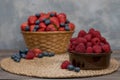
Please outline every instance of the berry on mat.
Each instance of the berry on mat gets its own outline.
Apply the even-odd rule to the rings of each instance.
[[[35,56],[34,52],[31,50],[29,51],[28,52],[26,56],[26,59],[33,59]]]
[[[49,57],[51,57],[55,55],[53,52],[50,52],[49,55]]]
[[[80,70],[80,68],[79,67],[75,67],[74,70],[75,72],[79,72]]]
[[[70,64],[71,65],[68,65],[67,69],[71,71],[74,70],[75,67],[74,66]]]
[[[38,54],[38,58],[41,58],[45,55],[42,54]]]
[[[45,51],[42,53],[44,56],[49,56],[49,53]]]
[[[36,48],[32,50],[36,57],[43,52],[39,49],[37,48]]]
[[[61,65],[61,69],[67,69],[68,65],[70,65],[70,62],[67,60],[65,60]]]

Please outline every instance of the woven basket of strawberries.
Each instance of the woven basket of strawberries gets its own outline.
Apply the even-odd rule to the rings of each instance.
[[[74,66],[80,67],[82,69],[103,69],[108,67],[110,62],[111,50],[110,45],[107,41],[102,35],[101,37],[101,33],[97,30],[93,29],[95,28],[90,28],[92,29],[89,29],[88,33],[83,30],[80,31],[78,35],[78,37],[72,38],[71,37],[70,44],[69,49],[68,49],[70,53],[69,54],[69,58],[71,62]]]
[[[24,39],[26,44],[29,49],[38,48],[44,51],[47,51],[57,53],[64,53],[68,50],[67,49],[69,42],[70,38],[71,38],[74,31],[75,25],[67,19],[67,17],[65,13],[49,12],[47,13],[38,13],[34,15],[28,17],[28,21],[21,24],[21,28]]]

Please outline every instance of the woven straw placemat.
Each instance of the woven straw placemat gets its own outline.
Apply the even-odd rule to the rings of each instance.
[[[5,70],[6,71],[13,73],[18,74],[29,76],[31,76],[43,78],[68,78],[83,77],[98,76],[102,75],[109,74],[115,71],[119,68],[119,62],[117,60],[113,59],[111,59],[110,64],[110,65],[107,69],[99,70],[82,70],[79,72],[78,73],[73,71],[69,71],[65,69],[61,69],[60,67],[61,63],[65,60],[68,60],[69,58],[70,57],[66,54],[59,54],[61,55],[56,55],[53,57],[36,58],[33,60],[27,60],[23,59],[19,62],[21,63],[17,63],[15,62],[10,58],[6,58],[1,61],[1,68]]]

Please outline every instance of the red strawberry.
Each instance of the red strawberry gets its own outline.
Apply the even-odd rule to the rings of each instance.
[[[66,20],[66,14],[64,13],[60,13],[56,16],[59,18],[65,18]]]
[[[48,14],[44,14],[44,15],[39,18],[39,19],[41,22],[44,21],[44,20],[49,18],[51,16]]]
[[[45,28],[42,28],[38,29],[38,32],[42,32],[45,31]]]
[[[92,47],[92,43],[91,42],[87,42],[86,47]]]
[[[30,32],[32,32],[34,30],[35,26],[36,25],[31,25],[30,28]]]
[[[43,52],[39,49],[37,48],[35,48],[34,50],[33,48],[33,53],[34,53],[36,57]]]
[[[56,16],[57,14],[57,12],[53,11],[47,13],[51,15],[51,13],[53,17],[53,15]]]
[[[92,35],[90,34],[85,35],[84,37],[87,41],[91,41],[92,37]]]
[[[29,51],[28,52],[26,56],[26,59],[33,59],[35,56],[34,52],[31,50]]]
[[[46,27],[45,23],[41,22],[39,25],[40,28],[46,28],[47,26]]]
[[[57,31],[57,30],[53,24],[49,24],[46,29],[46,31]]]
[[[78,43],[82,43],[86,44],[87,42],[88,41],[84,38],[80,37],[78,38],[77,38],[76,42]]]
[[[51,23],[55,25],[57,29],[58,28],[61,26],[59,26],[59,22],[57,18],[55,17],[51,17],[50,19]]]
[[[92,44],[95,45],[100,44],[100,39],[96,37],[92,39]]]
[[[61,31],[65,31],[65,28],[63,27],[61,27],[57,30]]]
[[[74,31],[75,27],[76,26],[72,23],[69,23],[68,25],[71,31]]]
[[[81,30],[78,35],[78,37],[84,37],[87,33],[83,30]]]
[[[105,53],[109,53],[111,50],[110,46],[108,44],[104,44],[102,47],[102,48]]]
[[[91,47],[87,47],[86,53],[93,53],[93,48]]]
[[[76,46],[75,51],[77,52],[84,53],[85,51],[85,47],[84,43],[80,43]]]
[[[64,18],[60,17],[62,18],[58,18],[59,22],[61,23],[65,23],[66,22],[66,18],[62,17]]]
[[[37,19],[37,17],[35,16],[29,16],[28,21],[28,22],[30,25],[34,25]]]
[[[66,59],[61,65],[61,69],[67,69],[68,65],[72,64],[68,61]]]
[[[21,24],[21,30],[24,31],[25,31],[25,27],[29,25],[27,24],[29,23],[25,22]]]
[[[94,45],[93,47],[93,51],[96,53],[101,53],[102,51],[102,50],[101,46],[97,45]]]
[[[47,14],[42,12],[41,11],[40,16],[43,16]]]

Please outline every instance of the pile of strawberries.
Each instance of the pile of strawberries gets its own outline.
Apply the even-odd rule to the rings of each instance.
[[[55,55],[54,53],[50,52],[43,51],[37,48],[32,49],[28,50],[29,49],[20,50],[19,53],[15,54],[14,54],[10,57],[16,62],[20,62],[20,61],[22,58],[30,60],[34,59],[36,57],[41,58],[47,56],[47,57],[51,57]]]
[[[67,49],[71,52],[85,53],[89,53],[87,54],[92,53],[97,53],[95,54],[104,53],[110,53],[111,51],[110,45],[107,41],[106,38],[103,37],[99,31],[94,29],[95,28],[91,28],[90,30],[89,28],[88,34],[86,31],[82,30],[80,31],[77,37],[73,38],[71,38],[70,43],[69,49]]]
[[[73,31],[75,27],[75,25],[67,19],[67,17],[65,13],[59,13],[52,11],[54,12],[42,13],[38,13],[34,15],[32,15],[28,17],[28,21],[21,24],[21,30],[24,31],[36,32],[47,31]]]

